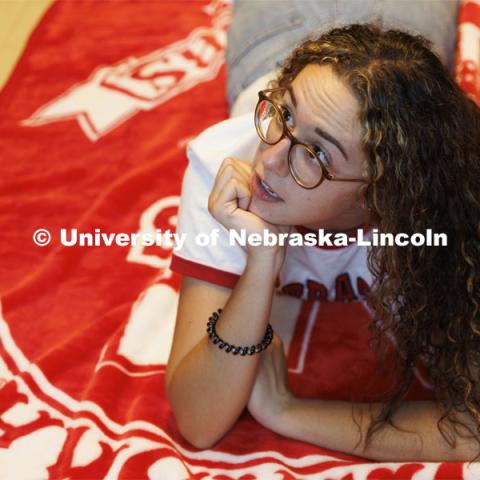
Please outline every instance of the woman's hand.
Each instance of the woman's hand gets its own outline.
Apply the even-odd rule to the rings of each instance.
[[[274,337],[271,344],[266,350],[261,353],[262,357],[260,361],[255,381],[247,406],[250,413],[257,421],[270,429],[283,413],[287,410],[290,403],[294,398],[288,387],[288,373],[286,360],[282,341],[278,335],[274,333]]]
[[[228,229],[240,230],[242,228],[247,229],[247,234],[254,233],[258,233],[263,234],[263,229],[268,229],[274,233],[276,233],[277,228],[247,210],[252,197],[251,186],[251,182],[253,171],[253,166],[249,163],[236,158],[229,157],[223,161],[217,173],[213,187],[209,197],[208,207],[211,214],[223,225]]]
[[[226,158],[222,163],[217,174],[208,202],[208,208],[213,217],[227,229],[238,231],[245,229],[247,236],[253,233],[263,234],[265,230],[277,235],[284,232],[288,232],[290,228],[285,226],[274,225],[265,221],[257,215],[247,210],[252,198],[251,183],[253,172],[253,166],[249,163],[236,158]],[[247,245],[248,251],[252,256],[264,257],[271,254],[275,257],[276,271],[278,272],[283,262],[285,254],[285,248],[278,245],[274,246],[253,246]]]

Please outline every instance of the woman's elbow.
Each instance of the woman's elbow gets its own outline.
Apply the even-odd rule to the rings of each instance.
[[[221,437],[217,435],[214,436],[201,425],[202,422],[192,416],[191,412],[184,411],[175,400],[172,390],[172,382],[165,384],[166,396],[172,410],[177,428],[181,436],[189,443],[196,448],[201,449],[208,449],[215,445]]]
[[[172,406],[173,411],[177,428],[181,436],[190,444],[194,447],[202,450],[211,448],[220,440],[221,436],[217,435],[211,435],[213,434],[201,426],[199,429],[198,422],[193,421],[187,414],[184,419],[181,414]]]

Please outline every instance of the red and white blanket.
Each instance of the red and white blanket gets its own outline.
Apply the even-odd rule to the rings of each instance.
[[[0,479],[140,479],[311,479],[480,479],[480,466],[451,463],[377,463],[281,437],[257,424],[246,410],[232,430],[211,450],[196,450],[180,437],[164,392],[164,373],[172,341],[180,278],[169,270],[170,247],[105,246],[105,235],[122,232],[127,234],[174,230],[182,177],[186,165],[185,144],[206,127],[226,117],[224,50],[231,7],[223,0],[183,0],[103,2],[86,0],[54,3],[32,35],[21,60],[0,96],[1,189],[0,194]],[[303,304],[288,354],[290,388],[298,395],[345,399],[361,390],[370,377],[373,357],[368,350],[368,315],[360,304]],[[462,6],[458,82],[478,100],[480,3],[471,1]],[[60,229],[104,236],[102,246],[64,246],[60,241]],[[419,367],[410,398],[430,398],[428,381]]]

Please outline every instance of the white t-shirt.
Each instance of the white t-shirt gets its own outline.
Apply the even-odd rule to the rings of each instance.
[[[244,270],[247,256],[245,248],[237,244],[233,244],[227,230],[212,217],[208,211],[208,199],[217,171],[225,157],[231,156],[252,161],[259,141],[254,126],[252,112],[226,120],[207,129],[189,144],[187,151],[189,162],[183,181],[181,204],[179,210],[176,232],[185,235],[185,242],[182,248],[175,252],[172,259],[171,269],[179,273],[227,287],[233,288]],[[363,299],[371,284],[372,276],[367,265],[368,247],[358,245],[354,243],[345,247],[287,246],[286,257],[278,278],[277,287],[279,291],[299,298],[329,301],[353,301]],[[215,245],[211,245],[213,236],[208,238],[210,245],[204,246],[199,245],[197,234],[206,238],[215,230],[219,230]],[[304,234],[309,232],[302,227],[294,227],[294,231]],[[363,238],[369,239],[368,232]]]

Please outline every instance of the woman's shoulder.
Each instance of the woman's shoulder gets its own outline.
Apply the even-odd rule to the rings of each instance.
[[[187,154],[189,161],[189,165],[202,169],[212,177],[214,177],[222,161],[227,157],[236,157],[247,161],[253,159],[254,154],[259,141],[255,130],[252,112],[240,116],[230,118],[211,126],[205,130],[187,145]]]

